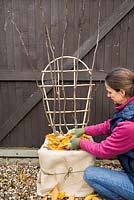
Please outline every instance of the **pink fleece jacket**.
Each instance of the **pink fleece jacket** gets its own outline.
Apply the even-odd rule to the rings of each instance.
[[[101,158],[106,158],[104,159],[111,158],[120,154],[122,154],[129,151],[129,150],[134,149],[134,121],[130,121],[126,120],[127,121],[120,122],[113,130],[112,134],[107,137],[104,141],[102,141],[99,143],[93,142],[95,141],[80,140],[80,148],[92,154],[96,157]],[[85,127],[85,131],[87,135],[94,136],[105,135],[109,133],[110,127],[110,119],[102,123]],[[126,106],[126,102],[124,105],[119,106],[114,109],[119,110],[120,110],[124,108]],[[128,104],[130,101],[134,101],[134,97],[133,97],[129,99]]]

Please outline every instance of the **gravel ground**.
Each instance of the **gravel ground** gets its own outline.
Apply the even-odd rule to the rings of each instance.
[[[41,200],[41,197],[37,196],[36,189],[37,175],[39,171],[40,167],[39,166],[38,159],[13,159],[1,158],[0,161],[0,200]],[[113,161],[105,160],[106,161],[97,160],[95,165],[114,169],[120,169],[120,165],[119,165],[118,161],[114,160]]]
[[[39,164],[37,159],[1,159],[0,162],[0,200],[41,200],[41,197],[37,196],[36,189],[37,173],[38,175],[39,169]]]

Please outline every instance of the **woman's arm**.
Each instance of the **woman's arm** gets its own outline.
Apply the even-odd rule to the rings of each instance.
[[[134,149],[134,122],[126,121],[122,122],[121,121],[113,131],[112,134],[103,141],[99,143],[94,142],[80,139],[80,148],[90,153],[99,158],[103,158],[108,159],[106,158],[111,158],[120,154],[122,154],[129,151],[129,150]]]
[[[84,128],[87,135],[94,136],[104,135],[109,133],[110,127],[110,119],[102,123],[95,125],[87,126]]]

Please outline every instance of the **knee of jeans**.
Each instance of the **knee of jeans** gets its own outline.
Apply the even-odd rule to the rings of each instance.
[[[86,182],[90,182],[91,180],[91,183],[94,178],[96,173],[96,169],[95,168],[97,167],[91,166],[89,167],[88,167],[84,170],[84,174],[83,177]]]

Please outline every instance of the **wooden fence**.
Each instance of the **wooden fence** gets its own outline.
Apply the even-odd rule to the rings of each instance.
[[[130,69],[134,68],[134,1],[132,0],[78,0],[5,0],[1,0],[0,3],[0,147],[40,147],[44,140],[45,134],[52,131],[48,126],[48,122],[43,110],[42,95],[37,86],[41,79],[41,72],[48,63],[48,58],[46,44],[46,29],[48,31],[55,57],[62,56],[60,54],[77,56],[85,62],[90,68],[92,65],[98,34],[99,38],[97,52],[95,56],[95,61],[93,75],[93,81],[95,85],[92,96],[91,110],[89,124],[93,124],[101,122],[112,116],[113,110],[113,105],[107,98],[104,86],[104,79],[107,72],[117,67],[125,67]],[[85,82],[89,81],[85,75],[79,80]],[[65,82],[71,81],[70,77],[66,77]],[[50,54],[50,61],[52,58],[52,54]],[[64,43],[64,53],[63,50],[63,41]]]

